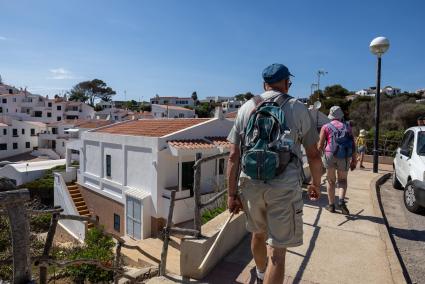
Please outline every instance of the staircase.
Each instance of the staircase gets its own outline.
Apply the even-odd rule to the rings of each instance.
[[[69,193],[71,197],[80,216],[85,216],[89,217],[90,213],[82,195],[77,184],[74,181],[73,183],[67,184],[67,186]],[[88,228],[90,228],[94,227],[94,224],[90,223],[88,223]]]

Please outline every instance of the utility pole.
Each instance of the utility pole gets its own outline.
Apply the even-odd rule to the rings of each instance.
[[[317,91],[320,91],[320,76],[326,75],[328,72],[322,69],[320,70],[318,70],[317,73]]]

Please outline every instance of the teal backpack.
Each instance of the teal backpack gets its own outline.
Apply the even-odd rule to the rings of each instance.
[[[283,109],[284,105],[292,98],[289,95],[279,94],[264,101],[260,96],[253,97],[256,107],[251,113],[244,131],[242,134],[242,148],[241,168],[244,173],[253,179],[266,181],[272,179],[281,174],[292,159],[291,142],[285,137],[289,130],[286,125],[285,120],[285,115]]]

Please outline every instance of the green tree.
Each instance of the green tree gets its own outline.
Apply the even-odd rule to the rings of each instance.
[[[247,93],[242,93],[235,96],[235,99],[238,101],[247,101],[251,99],[253,96],[254,98],[254,94],[253,94],[250,92],[245,92]]]
[[[333,85],[325,87],[324,92],[323,94],[325,98],[344,98],[349,95],[350,95],[350,92],[339,84],[334,84],[336,85]]]
[[[324,96],[322,91],[320,90],[316,90],[309,98],[308,103],[311,105],[315,103],[313,102],[319,101],[323,101],[325,98],[325,96]]]
[[[91,106],[94,106],[95,100],[99,99],[103,101],[111,101],[112,96],[117,93],[103,81],[99,79],[94,79],[90,81],[84,81],[79,83],[72,88],[69,93],[70,96],[69,99],[75,101],[87,102],[88,101]]]
[[[196,115],[200,118],[206,118],[211,117],[213,108],[212,104],[211,104],[207,102],[206,103],[202,103],[198,105],[195,109],[195,111]]]
[[[196,106],[198,101],[198,96],[196,91],[193,91],[191,97],[193,100],[195,104]]]

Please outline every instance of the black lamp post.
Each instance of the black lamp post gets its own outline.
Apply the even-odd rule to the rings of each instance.
[[[377,56],[377,77],[375,107],[375,135],[374,139],[373,160],[373,172],[378,174],[379,154],[379,131],[380,109],[380,94],[381,72],[381,58],[384,53],[388,50],[390,44],[388,40],[384,37],[376,37],[370,44],[370,51]]]

